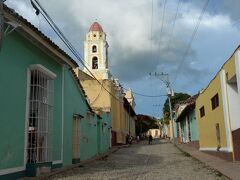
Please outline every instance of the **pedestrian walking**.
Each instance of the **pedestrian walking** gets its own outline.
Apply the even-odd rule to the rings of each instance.
[[[153,138],[151,134],[150,133],[148,140],[148,144],[152,144],[152,142]]]
[[[126,137],[126,144],[129,144],[129,134],[127,134]]]
[[[137,143],[139,143],[140,139],[139,134],[137,137]]]

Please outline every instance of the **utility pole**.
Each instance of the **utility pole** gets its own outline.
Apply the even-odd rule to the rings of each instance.
[[[159,73],[161,74],[154,72],[156,73],[149,73],[150,76],[153,76],[162,81],[166,86],[167,93],[169,105],[170,118],[172,131],[172,138],[173,144],[175,144],[174,135],[174,131],[173,118],[172,113],[171,98],[173,96],[173,92],[170,85],[169,74],[165,73],[161,72],[163,73]]]

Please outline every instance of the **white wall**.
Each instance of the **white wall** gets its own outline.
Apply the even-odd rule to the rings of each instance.
[[[231,130],[233,131],[239,128],[240,128],[240,122],[239,118],[240,112],[240,97],[238,93],[237,84],[238,83],[229,83],[228,82],[227,87],[229,106],[229,113],[231,125]]]

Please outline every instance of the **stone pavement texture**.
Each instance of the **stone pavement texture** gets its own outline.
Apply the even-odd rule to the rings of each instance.
[[[238,162],[233,162],[227,161],[217,157],[204,153],[195,148],[187,146],[186,144],[176,144],[177,147],[181,150],[187,153],[191,156],[197,159],[205,164],[210,167],[218,171],[229,178],[235,180],[240,180],[240,163]]]
[[[220,179],[222,180],[229,179],[214,170],[210,169],[200,162],[194,159],[188,155],[182,152],[172,144],[170,142],[162,140],[154,140],[153,145],[148,145],[146,141],[144,141],[138,144],[134,144],[129,147],[120,149],[114,153],[108,156],[98,160],[93,161],[81,167],[77,167],[59,174],[55,174],[54,176],[48,177],[48,179],[64,179],[68,180],[75,179],[84,179],[88,180],[92,179],[96,180],[105,179],[136,179],[140,180],[142,179],[153,180],[157,179],[164,180],[203,180],[211,180]]]

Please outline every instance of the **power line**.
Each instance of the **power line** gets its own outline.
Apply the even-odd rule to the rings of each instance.
[[[105,91],[106,91],[113,97],[117,100],[122,103],[122,101],[120,100],[114,95],[106,89],[103,85],[95,76],[84,63],[82,59],[83,59],[82,57],[73,46],[60,30],[57,26],[44,9],[37,0],[35,0],[37,4],[41,10],[41,11],[38,12],[41,13],[44,18],[48,23],[50,26],[58,36],[69,49],[77,59],[87,70],[92,76],[102,87]],[[139,93],[135,92],[132,93],[140,96],[149,97],[161,97],[166,95],[153,96]],[[31,1],[31,3],[34,4],[32,0]],[[126,88],[122,87],[122,88],[126,90]],[[34,8],[37,8],[35,5]]]
[[[186,50],[185,53],[184,53],[179,65],[176,71],[176,74],[172,82],[174,82],[171,84],[174,84],[178,76],[178,75],[180,72],[184,62],[185,61],[191,47],[194,39],[195,37],[201,22],[204,14],[207,8],[208,4],[210,0],[206,0],[206,1],[199,17],[195,27],[192,35],[189,42]]]
[[[181,0],[178,0],[176,12],[175,14],[173,23],[172,28],[170,35],[169,42],[168,40],[167,53],[170,47],[171,42],[173,37],[174,27],[175,29],[176,20],[178,15],[179,9],[181,2]]]
[[[161,42],[161,38],[163,34],[162,35],[163,31],[164,21],[165,17],[165,13],[167,0],[164,0],[163,13],[162,20],[160,34],[159,45],[160,47]]]
[[[38,4],[37,8],[36,6],[33,1],[31,0],[31,4],[33,5],[34,4],[35,6],[33,6],[36,10],[36,14],[39,11],[42,15],[47,22],[57,35],[69,49],[77,59],[89,72],[92,76],[104,89],[106,91],[115,99],[119,101],[120,103],[124,103],[120,100],[114,95],[105,88],[101,83],[93,74],[89,69],[90,68],[86,67],[82,59],[84,59],[81,56],[69,41],[60,30],[57,26],[44,9],[37,0],[34,1]],[[39,7],[41,10],[40,12],[39,9],[38,8]]]
[[[153,0],[152,0],[151,9],[151,20],[150,33],[151,49],[151,57],[153,55],[152,48],[153,44],[152,40],[153,30],[153,14],[154,8],[153,10],[154,4]]]
[[[140,93],[133,91],[132,92],[132,93],[137,95],[140,96],[153,98],[154,97],[159,97],[168,96],[166,95],[149,95]],[[127,89],[123,87],[124,90],[129,90]]]

